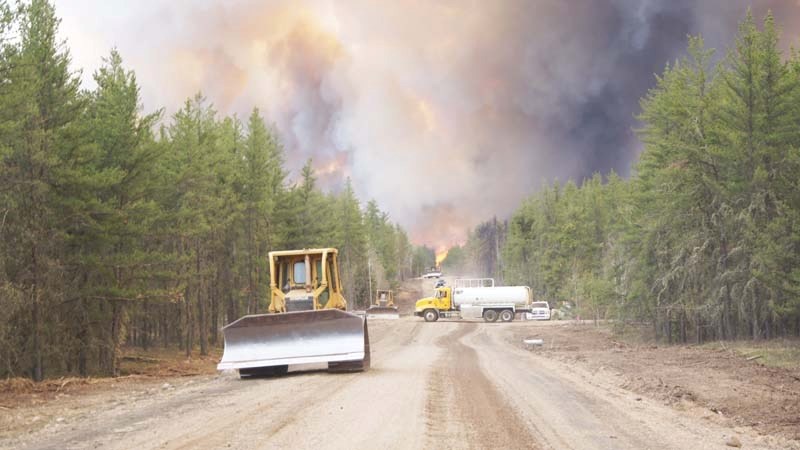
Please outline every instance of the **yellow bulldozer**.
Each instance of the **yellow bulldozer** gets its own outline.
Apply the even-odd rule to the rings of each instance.
[[[369,369],[370,359],[369,339],[366,318],[346,311],[347,303],[342,294],[336,248],[324,248],[269,252],[270,285],[270,302],[267,314],[247,315],[223,327],[225,349],[217,370],[237,369],[241,377],[281,375],[287,372],[290,365],[327,363],[328,371],[361,371]]]
[[[377,290],[374,302],[366,311],[367,317],[371,319],[399,319],[398,309],[394,304],[393,290]]]

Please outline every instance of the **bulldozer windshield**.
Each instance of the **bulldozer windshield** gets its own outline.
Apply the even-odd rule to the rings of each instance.
[[[304,261],[299,261],[294,263],[293,274],[293,280],[295,285],[303,285],[307,284],[306,281],[306,269]]]

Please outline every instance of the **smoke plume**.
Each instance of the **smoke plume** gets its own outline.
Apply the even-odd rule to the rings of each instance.
[[[358,195],[365,200],[373,198],[419,242],[440,247],[464,240],[468,228],[494,215],[505,217],[527,196],[549,180],[580,179],[598,171],[628,174],[641,145],[633,133],[639,98],[654,84],[654,74],[685,51],[687,34],[703,34],[708,44],[725,52],[749,3],[730,0],[635,0],[441,1],[413,0],[402,2],[336,1],[148,1],[109,9],[100,2],[67,0],[56,2],[76,63],[86,69],[86,79],[113,44],[137,73],[146,107],[174,111],[185,98],[201,90],[222,113],[245,116],[257,105],[280,132],[291,168],[296,171],[311,156],[323,185],[335,190],[350,176]],[[753,0],[752,7],[759,20],[771,8],[784,31],[784,42],[796,43],[800,11],[797,0]]]

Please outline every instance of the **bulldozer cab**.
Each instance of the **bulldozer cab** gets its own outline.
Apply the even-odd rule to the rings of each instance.
[[[374,306],[383,307],[394,307],[393,295],[393,291],[389,290],[377,290],[375,299]]]
[[[336,248],[320,249],[269,252],[270,278],[270,299],[269,312],[273,313],[282,312],[303,311],[325,309],[346,309],[346,302],[341,293],[341,289]]]

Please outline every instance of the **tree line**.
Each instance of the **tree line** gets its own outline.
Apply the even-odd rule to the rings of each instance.
[[[310,159],[295,182],[290,179],[280,138],[255,108],[245,121],[235,116],[222,117],[201,94],[188,99],[174,115],[165,119],[163,111],[142,112],[139,83],[114,49],[94,74],[95,90],[81,90],[79,75],[71,69],[68,45],[57,38],[59,19],[48,0],[11,5],[0,0],[0,377],[25,375],[37,380],[56,375],[119,374],[122,346],[178,346],[189,355],[196,347],[205,355],[211,346],[221,345],[220,327],[242,315],[266,312],[269,281],[267,254],[270,250],[322,247],[338,247],[345,296],[353,305],[365,307],[370,299],[369,285],[394,284],[414,273],[414,266],[428,265],[426,250],[412,247],[405,232],[371,201],[363,209],[349,180],[339,193],[325,193],[318,187]],[[370,266],[383,278],[369,280]]]
[[[758,339],[800,334],[800,53],[782,54],[773,15],[767,14],[760,28],[750,12],[742,22],[730,51],[719,57],[697,37],[690,37],[686,56],[668,65],[641,103],[639,135],[644,147],[630,179],[597,175],[580,183],[550,184],[523,202],[506,224],[485,223],[472,232],[466,244],[449,255],[461,255],[452,263],[484,275],[503,276],[506,282],[532,285],[537,297],[555,302],[567,300],[586,318],[612,318],[619,327],[631,320],[651,322],[655,337],[672,342],[746,338]],[[491,254],[496,241],[505,242],[500,253]]]

